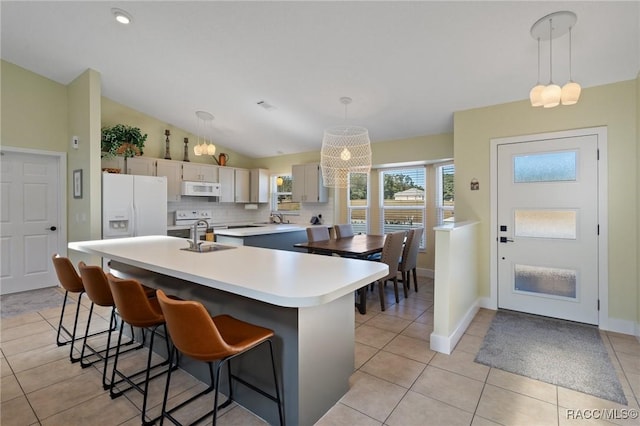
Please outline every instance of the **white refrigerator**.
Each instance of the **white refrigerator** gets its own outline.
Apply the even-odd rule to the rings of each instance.
[[[102,228],[102,239],[108,239],[137,236],[154,235],[166,235],[167,227],[167,177],[162,177],[103,173],[102,178],[102,209],[103,213]]]

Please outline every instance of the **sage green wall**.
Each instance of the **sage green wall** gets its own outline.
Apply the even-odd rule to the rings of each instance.
[[[636,270],[637,278],[636,283],[637,289],[637,305],[636,328],[636,336],[640,339],[640,195],[637,198],[637,209],[636,224],[637,228],[636,247]],[[639,71],[636,81],[636,177],[637,191],[640,191],[640,172],[637,170],[640,165],[640,73]]]
[[[631,80],[607,85],[584,89],[577,105],[566,107],[561,106],[552,109],[532,108],[527,101],[523,101],[458,112],[454,113],[454,154],[456,169],[455,183],[456,191],[456,220],[478,220],[482,222],[481,236],[480,281],[479,296],[488,296],[490,291],[490,213],[490,140],[494,138],[599,126],[608,126],[608,148],[609,288],[609,317],[633,321],[637,319],[638,284],[637,254],[638,222],[638,183],[636,172],[638,166],[637,147],[637,80]],[[478,178],[480,185],[480,191],[470,191],[468,185],[472,178]]]
[[[67,90],[65,86],[3,60],[0,62],[1,88],[1,144],[14,147],[62,152],[67,152],[68,133],[67,128]]]
[[[148,136],[145,144],[144,157],[165,158],[165,129],[170,130],[170,155],[172,160],[182,161],[184,157],[184,137],[189,138],[189,161],[196,163],[216,164],[215,160],[209,156],[195,156],[192,151],[197,140],[197,136],[166,122],[159,120],[116,102],[107,98],[103,97],[101,102],[102,108],[102,126],[111,126],[117,124],[125,124],[137,127]],[[230,149],[216,144],[216,156],[222,152],[229,154],[230,158],[229,165],[234,167],[247,168],[253,167],[253,160]],[[195,110],[193,111],[194,125],[196,122]]]

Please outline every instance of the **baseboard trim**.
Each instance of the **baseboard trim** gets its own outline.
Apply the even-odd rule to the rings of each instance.
[[[496,301],[489,297],[483,297],[478,299],[478,304],[480,308],[483,308],[493,310],[497,310],[497,305]]]
[[[477,299],[471,306],[462,318],[453,332],[450,336],[445,336],[433,333],[430,336],[430,346],[431,350],[449,355],[463,336],[466,330],[480,308],[479,303],[479,299]]]
[[[417,271],[417,275],[421,277],[425,277],[433,279],[434,277],[434,271],[431,269],[421,268],[417,268],[416,273]]]
[[[638,324],[631,320],[626,320],[615,318],[610,317],[606,319],[606,324],[599,324],[599,329],[607,331],[615,332],[623,334],[634,335],[640,338],[638,334],[639,328],[638,330],[639,324]]]

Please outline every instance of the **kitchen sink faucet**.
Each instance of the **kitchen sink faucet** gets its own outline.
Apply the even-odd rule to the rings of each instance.
[[[201,243],[203,242],[199,241],[198,225],[202,224],[206,224],[205,233],[208,228],[209,228],[209,225],[207,221],[203,219],[201,219],[196,221],[193,225],[192,233],[193,237],[193,241],[191,242],[190,240],[190,248],[193,249],[198,249],[199,251]]]

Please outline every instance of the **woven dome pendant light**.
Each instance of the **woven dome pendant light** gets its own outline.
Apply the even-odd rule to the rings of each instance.
[[[356,126],[342,125],[325,130],[321,150],[321,167],[324,187],[347,188],[349,173],[369,173],[371,169],[371,145],[367,128]],[[339,100],[345,107],[345,122],[347,107],[353,100],[348,97],[343,97]]]

